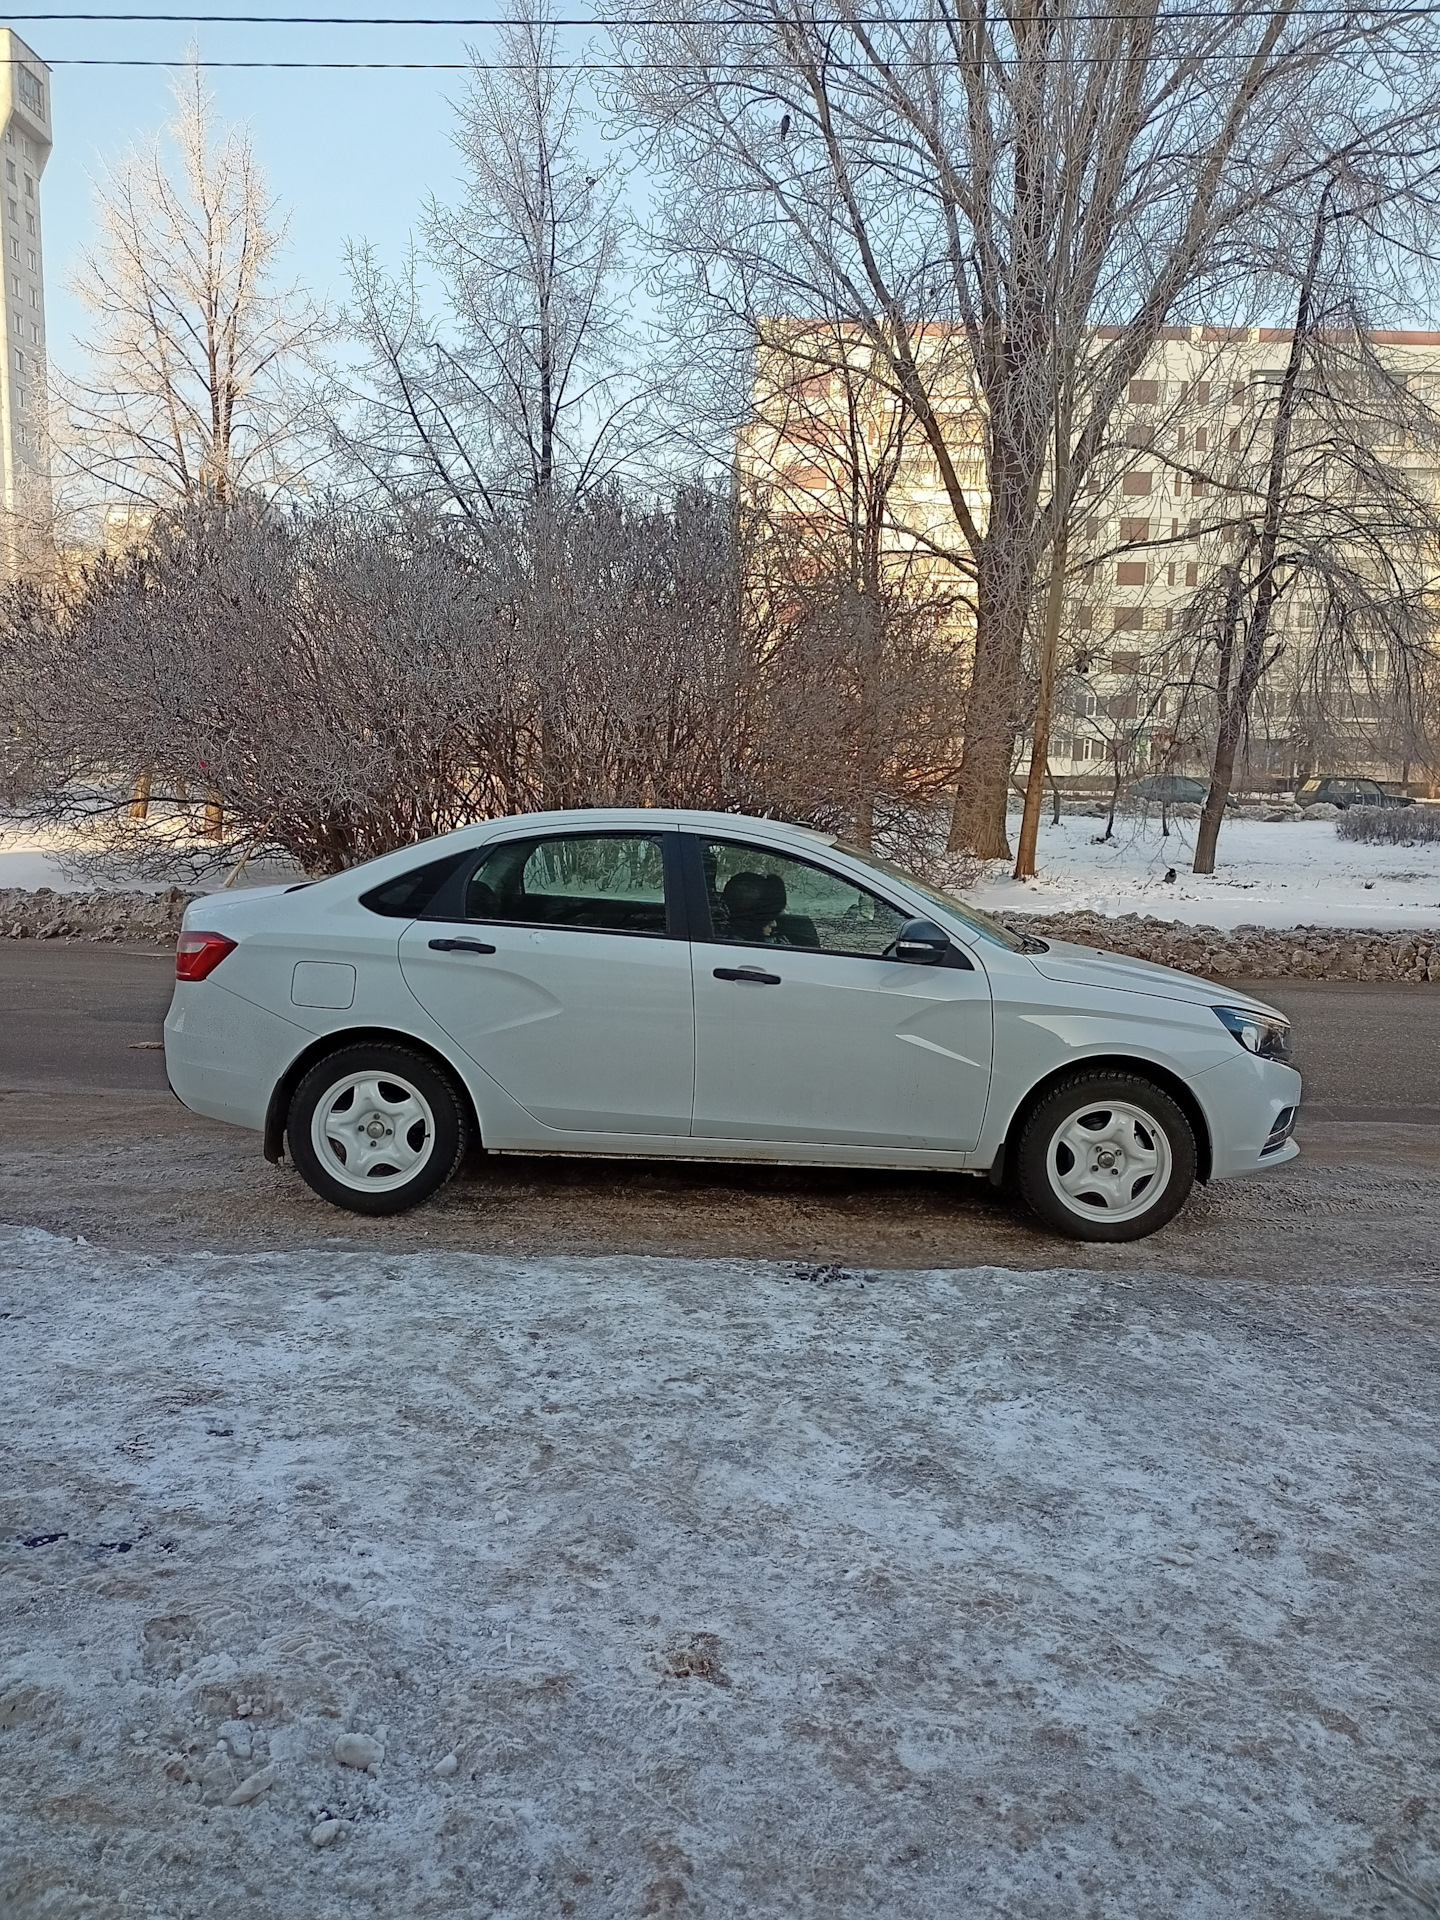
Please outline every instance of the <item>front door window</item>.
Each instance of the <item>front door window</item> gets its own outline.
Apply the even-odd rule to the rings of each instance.
[[[700,845],[714,941],[724,944],[803,948],[827,953],[877,958],[889,951],[907,917],[869,890],[825,868],[749,845],[713,839]]]

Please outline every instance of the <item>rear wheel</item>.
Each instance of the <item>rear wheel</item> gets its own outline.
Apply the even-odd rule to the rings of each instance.
[[[1175,1099],[1141,1076],[1118,1072],[1078,1074],[1050,1091],[1027,1119],[1020,1138],[1016,1162],[1017,1183],[1022,1197],[1035,1213],[1069,1237],[1090,1241],[1118,1242],[1142,1239],[1168,1222],[1179,1211],[1193,1186],[1198,1158],[1191,1124]]]
[[[432,1196],[454,1174],[465,1152],[469,1133],[465,1104],[451,1078],[428,1058],[403,1046],[378,1042],[344,1047],[316,1064],[298,1084],[288,1109],[287,1132],[290,1155],[303,1178],[321,1197],[349,1210],[374,1215],[401,1212]]]

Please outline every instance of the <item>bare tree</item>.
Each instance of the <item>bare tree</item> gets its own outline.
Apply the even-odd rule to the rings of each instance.
[[[487,815],[555,807],[651,804],[747,810],[849,828],[862,766],[871,810],[922,796],[953,675],[925,622],[888,603],[878,667],[871,654],[870,610],[855,618],[848,582],[813,583],[801,604],[781,610],[759,589],[754,526],[728,492],[691,486],[668,503],[628,501],[613,489],[565,504],[530,502],[501,510],[482,524],[417,511],[383,515],[330,505],[292,513],[211,501],[154,521],[144,542],[88,563],[73,583],[15,582],[0,598],[0,699],[35,806],[50,818],[84,821],[104,845],[160,870],[273,850],[322,873]],[[146,807],[134,805],[134,779],[143,772]]]
[[[97,188],[100,238],[74,279],[74,290],[95,318],[86,375],[62,386],[58,464],[104,497],[156,505],[207,496],[225,500],[246,489],[275,490],[293,482],[307,461],[299,425],[302,406],[291,381],[322,337],[323,319],[299,287],[276,287],[272,277],[286,237],[286,222],[277,220],[245,129],[217,127],[197,66],[176,86],[177,114],[169,129],[174,164],[159,140],[145,153],[131,153]]]
[[[967,583],[936,558],[914,528],[916,461],[928,462],[928,448],[903,402],[890,399],[869,375],[869,347],[822,323],[776,329],[763,341],[753,396],[754,416],[742,437],[739,466],[756,593],[770,610],[773,652],[767,684],[783,691],[787,714],[775,746],[797,778],[797,793],[850,790],[849,806],[833,821],[865,848],[907,809],[932,806],[954,777],[963,722],[963,662]],[[805,765],[811,755],[829,764],[828,777]]]
[[[1108,435],[1112,415],[1176,307],[1229,300],[1257,259],[1253,232],[1283,213],[1333,159],[1383,120],[1402,150],[1430,142],[1432,72],[1418,23],[1351,9],[1309,10],[1288,0],[1257,13],[1148,4],[1099,12],[1070,0],[997,12],[966,0],[920,16],[898,0],[818,14],[792,0],[746,0],[669,25],[613,23],[630,60],[625,92],[676,184],[663,241],[693,284],[698,266],[715,313],[753,324],[761,313],[837,317],[871,342],[877,376],[904,399],[933,450],[951,510],[954,558],[974,575],[976,647],[952,840],[985,856],[1008,853],[1004,817],[1013,738],[1021,723],[1023,638],[1047,552]],[[973,480],[955,459],[950,427],[957,397],[973,389],[984,403],[984,472]],[[1057,396],[1073,426],[1066,460],[1050,456]]]
[[[1196,842],[1195,871],[1213,872],[1220,827],[1257,709],[1271,726],[1288,714],[1290,732],[1318,737],[1338,705],[1399,732],[1406,757],[1420,749],[1425,703],[1436,665],[1429,581],[1440,523],[1433,471],[1440,442],[1440,411],[1407,375],[1368,318],[1362,256],[1394,240],[1370,183],[1324,186],[1299,243],[1293,323],[1281,337],[1283,363],[1226,392],[1253,395],[1245,424],[1215,435],[1215,451],[1171,449],[1167,457],[1188,467],[1208,503],[1203,537],[1210,565],[1193,567],[1197,590],[1183,609],[1175,644],[1191,670],[1190,718],[1208,722],[1210,781]]]
[[[332,440],[385,498],[434,500],[476,519],[491,514],[500,500],[580,493],[602,486],[641,455],[657,437],[655,379],[640,366],[627,277],[626,225],[616,164],[604,158],[577,76],[558,60],[556,33],[545,6],[520,13],[499,31],[497,62],[474,73],[459,106],[454,140],[464,166],[464,189],[456,205],[429,202],[422,226],[423,247],[396,276],[385,272],[365,244],[350,248],[350,327],[365,356],[358,376],[336,377],[327,398]],[[417,288],[426,271],[438,279],[447,311],[443,322],[427,314]]]

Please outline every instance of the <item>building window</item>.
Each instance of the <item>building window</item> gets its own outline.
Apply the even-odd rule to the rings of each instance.
[[[12,257],[18,260],[20,256],[19,240],[17,236],[12,236],[11,243],[11,247]]]
[[[1122,491],[1124,495],[1134,496],[1150,494],[1153,475],[1149,472],[1127,473],[1122,479]]]
[[[1132,674],[1140,671],[1142,656],[1136,652],[1113,653],[1110,660],[1110,672],[1117,674]]]
[[[1157,402],[1159,394],[1159,384],[1157,380],[1134,379],[1129,384],[1129,399],[1132,404],[1141,405],[1152,405]]]
[[[1199,565],[1195,561],[1186,564],[1185,583],[1187,587],[1196,587],[1199,583]]]
[[[27,249],[27,266],[32,273],[37,270],[37,257],[34,249]]]
[[[27,400],[27,396],[25,388],[19,386],[16,391],[18,406],[22,409],[26,408]]]
[[[32,343],[38,345],[40,336],[38,325],[32,323],[30,328]],[[20,319],[18,315],[16,317],[16,328],[18,333],[20,329]]]
[[[12,220],[18,220],[18,208],[16,200],[13,197],[8,200],[9,215]]]
[[[21,101],[25,107],[40,118],[44,117],[43,89],[37,75],[26,65],[20,64],[18,68],[18,90]]]
[[[18,275],[12,273],[10,277],[13,292],[15,297],[19,297],[21,289],[20,279]]]
[[[17,173],[14,161],[7,158],[6,163],[6,175],[7,181],[11,184],[17,184]]]
[[[1113,626],[1115,631],[1139,630],[1143,623],[1143,610],[1139,607],[1117,607],[1112,610]]]
[[[38,309],[41,303],[40,292],[37,287],[31,287],[30,292],[30,303],[33,308]],[[18,295],[20,288],[18,277],[13,276],[15,283],[15,290]]]
[[[35,217],[33,213],[27,211],[26,218],[28,233],[33,236],[36,232],[36,228]]]
[[[1130,544],[1146,542],[1150,536],[1150,522],[1148,518],[1122,518],[1120,522],[1120,538],[1123,543]]]
[[[17,348],[14,355],[16,368],[17,372],[23,375],[25,369],[23,352]]]
[[[1145,562],[1118,562],[1116,569],[1116,582],[1120,585],[1136,585],[1143,586],[1147,584],[1148,570]]]

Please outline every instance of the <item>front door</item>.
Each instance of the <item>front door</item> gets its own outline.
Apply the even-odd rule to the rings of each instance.
[[[400,961],[405,981],[432,1018],[519,1104],[547,1129],[682,1137],[689,1132],[693,1087],[693,1019],[689,949],[668,907],[667,866],[673,866],[676,835],[660,831],[532,835],[487,847],[452,904],[453,919],[416,921],[400,938]]]
[[[719,838],[695,842],[711,924],[693,948],[696,1045],[694,1135],[698,1138],[966,1152],[978,1143],[988,1091],[991,1055],[991,1002],[987,976],[976,959],[968,967],[907,964],[885,956],[909,913],[836,871],[751,844]]]

